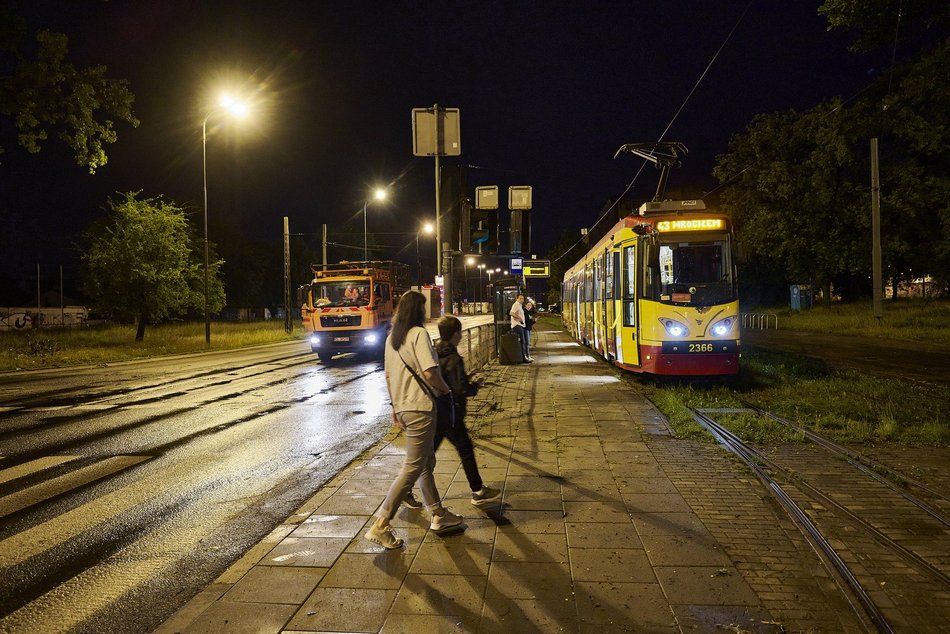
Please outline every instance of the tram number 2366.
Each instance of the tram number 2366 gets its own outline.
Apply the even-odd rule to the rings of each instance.
[[[665,354],[693,354],[716,353],[733,353],[736,349],[736,345],[735,341],[697,342],[663,342],[661,351]]]

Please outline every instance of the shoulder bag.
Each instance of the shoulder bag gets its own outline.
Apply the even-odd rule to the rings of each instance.
[[[438,433],[444,436],[447,432],[453,429],[455,422],[455,410],[454,399],[451,391],[446,394],[437,394],[434,389],[413,370],[405,360],[400,351],[396,350],[405,366],[422,388],[424,392],[432,398],[436,407],[436,413],[435,415]]]

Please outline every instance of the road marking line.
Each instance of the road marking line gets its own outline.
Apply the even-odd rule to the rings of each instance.
[[[109,458],[88,466],[6,496],[0,499],[0,518],[36,504],[73,489],[108,476],[151,458],[150,456],[117,456]]]
[[[63,456],[49,456],[30,461],[19,465],[2,470],[0,470],[0,484],[26,476],[79,458],[81,456],[75,456],[65,455]]]

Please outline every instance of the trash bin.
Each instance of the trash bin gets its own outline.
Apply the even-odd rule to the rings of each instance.
[[[499,337],[499,363],[503,365],[508,365],[524,363],[521,342],[517,334],[513,332],[509,332]]]

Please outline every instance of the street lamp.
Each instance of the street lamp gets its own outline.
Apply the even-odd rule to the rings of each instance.
[[[421,271],[421,262],[419,248],[419,237],[420,231],[428,234],[432,234],[434,230],[434,227],[432,223],[427,222],[419,229],[417,229],[415,236],[416,255],[417,265],[417,286],[421,288],[421,280],[422,276]]]
[[[364,227],[364,262],[368,261],[367,235],[367,207],[368,201],[364,201],[363,209]],[[375,200],[380,201],[385,200],[387,196],[387,192],[383,189],[377,188],[374,193]]]
[[[483,301],[484,293],[484,286],[482,280],[482,273],[486,266],[483,262],[476,267],[479,269],[479,288],[478,301]]]
[[[468,277],[468,267],[475,265],[475,258],[471,257],[467,257],[465,263],[464,271],[465,273],[465,282],[464,286],[465,290],[465,295],[466,299],[469,299]]]
[[[202,151],[204,198],[204,301],[205,335],[206,345],[210,345],[211,337],[209,300],[209,251],[208,228],[208,199],[207,176],[206,146],[207,136],[207,122],[211,116],[222,110],[237,118],[243,118],[250,112],[247,104],[239,101],[230,95],[225,93],[220,97],[218,107],[209,111],[202,122]]]

